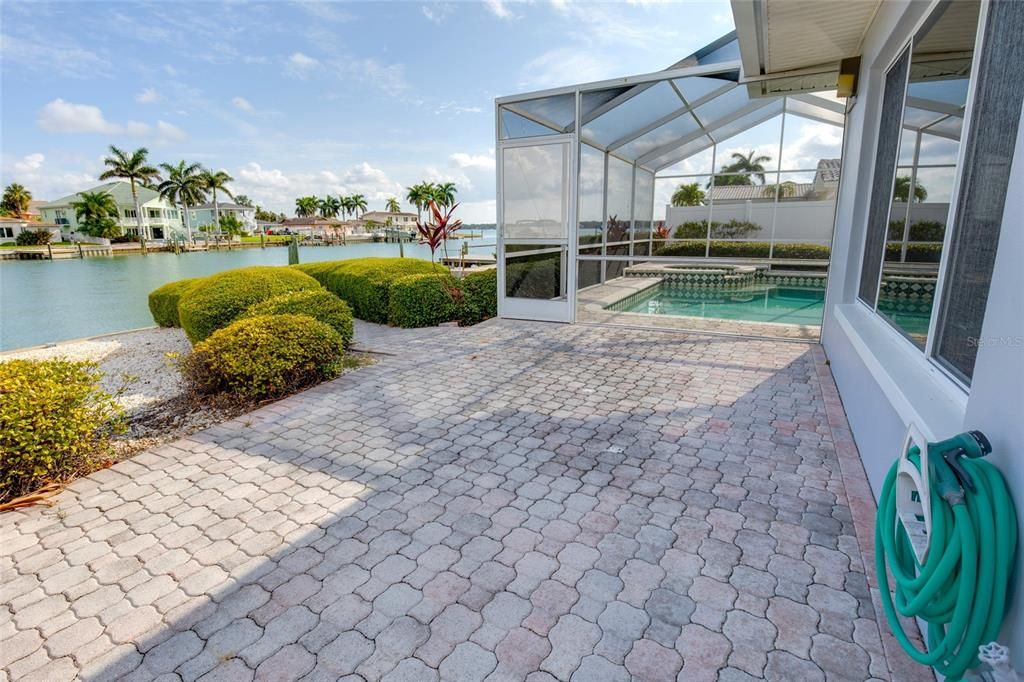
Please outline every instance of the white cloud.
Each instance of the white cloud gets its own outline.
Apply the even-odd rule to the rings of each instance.
[[[455,165],[460,168],[478,169],[491,170],[495,170],[495,161],[494,150],[490,150],[489,154],[481,154],[473,155],[462,152],[457,152],[450,155],[449,160]]]
[[[259,163],[251,162],[241,168],[237,174],[239,181],[255,186],[264,187],[268,187],[285,188],[290,186],[291,182],[287,176],[281,171],[277,169],[263,169]]]
[[[527,63],[521,69],[520,87],[540,89],[564,85],[568,82],[585,82],[601,80],[616,76],[621,68],[615,55],[604,52],[590,52],[571,47],[560,47],[546,52]]]
[[[251,103],[246,99],[240,96],[236,96],[231,100],[232,106],[239,110],[247,113],[251,113],[255,111],[255,109]]]
[[[154,88],[150,87],[145,89],[135,97],[136,101],[143,104],[147,104],[156,102],[161,99],[160,95]]]
[[[102,170],[99,160],[64,159],[57,163],[48,163],[46,157],[41,153],[33,153],[20,157],[3,155],[0,165],[0,183],[5,186],[11,182],[18,182],[24,185],[37,200],[51,200],[98,185],[97,177]]]
[[[440,25],[444,20],[448,16],[454,11],[453,5],[446,3],[433,3],[426,5],[422,5],[421,10],[424,16],[433,23]]]
[[[516,18],[514,14],[505,4],[504,0],[485,0],[485,4],[489,11],[497,17],[504,20]]]
[[[37,38],[30,36],[15,36],[4,34],[0,36],[0,47],[5,61],[12,64],[16,63],[28,69],[52,74],[56,73],[66,77],[86,79],[109,76],[111,63],[94,52],[66,44],[64,39],[58,42],[41,37]]]
[[[185,133],[178,127],[162,120],[159,120],[156,125],[156,142],[159,144],[169,144],[184,141],[187,137]]]
[[[38,123],[41,128],[49,132],[68,133],[89,133],[120,134],[128,131],[126,127],[106,120],[101,110],[97,106],[82,104],[75,104],[58,98],[43,106],[38,115]],[[127,125],[132,126],[131,134],[138,134],[145,131],[139,127],[146,124],[132,122]]]
[[[320,64],[319,60],[299,52],[295,52],[288,57],[286,68],[288,72],[297,77],[304,78],[308,77],[309,73]]]
[[[238,170],[234,184],[236,191],[247,194],[260,204],[270,209],[290,213],[294,210],[294,202],[297,197],[313,194],[318,196],[360,193],[364,195],[372,208],[382,208],[388,197],[405,195],[403,185],[391,178],[387,172],[364,162],[338,172],[328,169],[310,172],[298,172],[286,173],[279,169],[268,169],[255,162],[250,162]]]

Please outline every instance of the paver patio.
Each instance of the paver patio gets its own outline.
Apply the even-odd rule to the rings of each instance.
[[[387,352],[372,366],[82,479],[46,506],[1,515],[3,583],[0,622],[2,679],[363,680],[841,680],[894,679],[880,639],[831,423],[842,416],[820,347],[805,344],[650,331],[495,321],[469,329],[445,328],[396,333],[359,325],[358,344]]]

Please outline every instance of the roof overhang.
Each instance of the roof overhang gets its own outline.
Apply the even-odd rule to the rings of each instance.
[[[745,82],[749,83],[752,96],[830,89],[835,87],[841,59],[859,56],[864,36],[880,4],[880,0],[850,0],[846,2],[814,0],[731,0]]]

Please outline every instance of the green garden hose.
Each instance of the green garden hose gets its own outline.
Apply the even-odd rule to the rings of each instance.
[[[1013,569],[1017,538],[1017,522],[1014,506],[1002,476],[997,468],[980,457],[991,450],[985,437],[976,431],[945,441],[928,445],[928,471],[931,518],[928,550],[923,563],[919,562],[905,530],[897,520],[896,497],[897,463],[889,470],[881,493],[875,535],[877,572],[884,611],[895,637],[913,660],[933,667],[952,682],[962,679],[965,671],[978,665],[978,647],[996,639],[1006,610],[1007,592]],[[919,618],[927,622],[927,651],[918,650],[903,630],[897,615]],[[916,446],[909,449],[908,459],[920,468],[920,451]],[[887,569],[894,579],[894,596],[890,591]]]

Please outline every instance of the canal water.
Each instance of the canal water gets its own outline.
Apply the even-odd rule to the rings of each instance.
[[[148,307],[148,293],[159,286],[179,279],[203,276],[230,269],[256,265],[287,265],[288,250],[282,246],[174,254],[165,252],[51,261],[0,261],[0,351],[154,325]],[[369,257],[398,257],[399,244],[362,242],[344,246],[299,248],[301,263]],[[469,239],[471,255],[490,255],[494,253],[495,232],[486,229],[480,237]],[[414,242],[403,244],[405,257],[430,259],[429,247]],[[462,239],[448,242],[449,256],[460,253]]]

